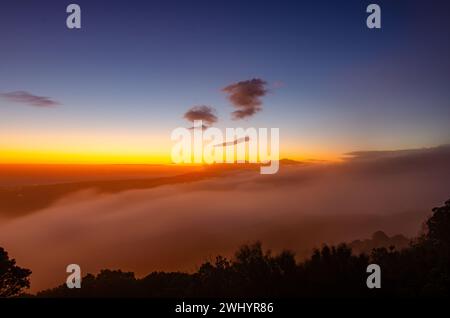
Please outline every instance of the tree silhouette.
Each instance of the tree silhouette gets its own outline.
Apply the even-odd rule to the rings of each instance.
[[[369,263],[369,258],[363,254],[357,256],[352,254],[351,250],[345,243],[338,246],[325,246],[320,250],[315,250],[311,258],[300,265],[301,280],[307,286],[301,292],[301,296],[362,296],[368,291],[365,283],[366,269]]]
[[[16,265],[16,261],[13,259],[9,259],[8,253],[0,246],[0,297],[12,297],[20,295],[22,291],[30,286],[29,277],[31,275],[31,271],[27,269],[22,268]]]
[[[450,199],[443,206],[432,209],[433,213],[425,222],[426,228],[425,234],[420,237],[412,244],[410,248],[399,251],[382,248],[373,250],[371,257],[372,261],[380,265],[383,271],[383,284],[382,293],[390,295],[413,296],[450,296],[450,225]]]
[[[444,206],[440,207],[433,208],[433,215],[428,219],[426,223],[427,227],[427,232],[426,237],[429,242],[439,248],[448,253],[450,249],[450,200],[446,201]]]
[[[348,245],[329,246],[325,245],[314,251],[310,258],[297,263],[294,253],[286,250],[274,255],[269,251],[264,251],[260,242],[242,246],[231,260],[218,255],[214,262],[206,262],[194,273],[168,272],[154,272],[143,278],[135,278],[134,274],[117,271],[102,270],[97,276],[88,274],[83,280],[81,289],[71,290],[64,285],[39,293],[38,296],[51,297],[174,297],[178,298],[183,297],[359,297],[400,296],[404,297],[431,296],[450,296],[450,199],[444,206],[432,209],[433,213],[425,223],[427,231],[407,248],[398,249],[391,247],[374,248],[370,254],[355,254]],[[379,264],[382,272],[382,289],[370,289],[366,287],[367,266],[372,263]],[[386,241],[384,233],[378,232],[375,239]]]

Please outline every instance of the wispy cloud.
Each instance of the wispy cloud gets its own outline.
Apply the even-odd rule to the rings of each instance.
[[[31,106],[38,107],[54,107],[62,104],[48,97],[34,95],[28,92],[24,91],[13,91],[15,92],[0,93],[0,97],[1,97],[9,101],[24,104]]]
[[[220,144],[216,144],[215,147],[224,147],[236,145],[241,143],[246,142],[250,140],[250,137],[246,136],[247,137],[239,138],[238,138],[233,141],[228,142],[224,142]]]
[[[229,85],[222,89],[227,94],[230,101],[236,109],[232,114],[233,119],[241,119],[253,116],[262,109],[261,105],[262,105],[261,97],[265,96],[267,92],[266,86],[267,82],[259,78],[255,78],[250,80],[242,81]]]

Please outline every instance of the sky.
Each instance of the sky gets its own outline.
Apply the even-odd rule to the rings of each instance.
[[[335,159],[350,151],[406,149],[437,146],[450,143],[450,41],[450,6],[447,1],[288,1],[229,0],[225,1],[104,1],[96,0],[48,1],[1,0],[0,16],[0,163],[147,163],[170,162],[171,133],[174,128],[190,126],[183,115],[194,106],[205,105],[215,108],[218,120],[214,125],[218,127],[263,127],[280,129],[281,156],[296,159]],[[234,120],[232,114],[236,109],[224,89],[235,83],[253,79],[264,80],[267,91],[261,98],[261,111],[242,119]],[[66,5],[78,3],[82,11],[82,29],[70,31],[66,26]],[[382,29],[376,30],[366,28],[366,6],[373,2],[381,6]]]

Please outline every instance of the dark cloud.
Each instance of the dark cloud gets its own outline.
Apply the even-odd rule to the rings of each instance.
[[[370,151],[358,151],[350,152],[343,155],[350,157],[348,159],[355,160],[373,160],[391,158],[396,158],[404,156],[414,156],[421,155],[432,152],[434,153],[442,151],[448,151],[450,148],[449,146],[443,145],[444,146],[433,148],[416,149],[394,150]]]
[[[215,145],[215,147],[223,147],[235,145],[245,142],[249,141],[250,139],[251,138],[247,136],[245,137],[236,139],[233,141],[228,142],[224,142],[220,144]]]
[[[51,99],[51,98],[47,97],[34,95],[28,92],[24,91],[14,91],[16,92],[0,93],[0,97],[4,97],[3,98],[13,102],[25,104],[32,106],[39,107],[52,107],[60,105],[60,103]]]
[[[203,131],[209,128],[209,126],[207,126],[203,124],[202,124],[201,128],[200,126],[197,127],[193,126],[188,128],[189,130],[200,129]]]
[[[262,108],[262,102],[260,98],[266,95],[267,91],[266,86],[267,82],[263,80],[258,78],[254,78],[254,79],[243,81],[226,86],[223,90],[227,94],[230,101],[237,110],[232,113],[233,119],[241,119],[253,116],[255,113],[259,112]]]
[[[188,120],[190,121],[201,120],[207,124],[207,125],[211,125],[215,123],[218,119],[215,113],[216,113],[215,109],[209,106],[202,105],[200,106],[195,106],[190,109],[185,113],[183,117]]]

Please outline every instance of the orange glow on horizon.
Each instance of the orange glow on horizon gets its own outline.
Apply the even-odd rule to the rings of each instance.
[[[159,163],[170,164],[170,157],[163,154],[152,153],[102,152],[68,152],[29,150],[1,150],[0,164],[5,164],[138,164]]]
[[[168,136],[158,134],[148,135],[136,133],[130,134],[116,134],[110,132],[101,134],[81,134],[76,133],[44,134],[31,133],[13,134],[0,141],[0,164],[172,164],[171,149],[173,143]],[[341,153],[334,151],[325,151],[321,148],[308,145],[308,150],[288,141],[280,146],[279,158],[300,161],[338,161],[342,159]],[[299,148],[304,149],[299,152]]]
[[[142,153],[126,151],[92,151],[88,152],[76,151],[35,150],[11,149],[4,150],[0,150],[0,164],[172,164],[170,152],[159,152],[161,153],[152,152]],[[322,153],[318,154],[309,153],[301,154],[295,154],[293,151],[288,153],[280,153],[280,159],[287,159],[299,161],[327,161],[334,162],[341,161],[342,157],[337,154],[326,154]]]

